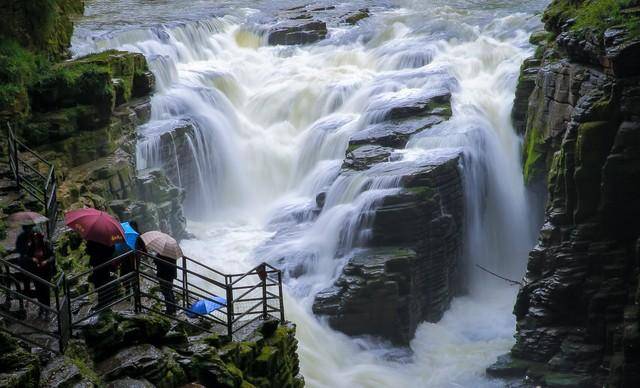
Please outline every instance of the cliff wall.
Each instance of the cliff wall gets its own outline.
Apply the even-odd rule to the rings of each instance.
[[[531,40],[539,46],[535,57],[527,60],[523,66],[513,115],[517,128],[524,132],[524,174],[530,185],[546,181],[548,196],[544,222],[536,247],[530,252],[527,270],[514,310],[517,320],[516,346],[487,371],[492,375],[525,377],[525,383],[569,387],[634,387],[640,385],[640,315],[638,290],[640,233],[640,41],[638,32],[640,11],[638,1],[576,1],[554,0],[545,12],[546,32],[535,34]]]

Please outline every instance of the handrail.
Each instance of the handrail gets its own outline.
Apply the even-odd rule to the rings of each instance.
[[[57,220],[57,197],[56,192],[57,188],[55,166],[18,139],[9,122],[7,122],[9,163],[10,168],[14,176],[17,187],[23,189],[43,204],[44,214],[49,220],[46,224],[48,238],[51,239],[55,231]],[[45,164],[49,170],[44,174],[20,156],[21,153],[26,153],[33,157],[38,161]],[[37,179],[31,179],[28,173],[35,174]]]
[[[142,251],[132,250],[110,259],[101,264],[72,277],[67,277],[63,271],[54,282],[47,281],[4,259],[0,259],[0,265],[7,267],[7,276],[11,276],[9,269],[27,278],[39,282],[54,291],[55,307],[46,306],[36,301],[28,299],[19,291],[0,285],[0,291],[16,297],[21,301],[24,299],[37,306],[53,313],[58,323],[56,332],[51,332],[33,327],[27,323],[23,326],[35,330],[32,334],[45,334],[53,337],[60,343],[57,351],[62,352],[66,346],[73,330],[78,324],[118,304],[125,303],[130,304],[133,295],[135,311],[150,311],[165,315],[171,319],[208,331],[215,330],[203,328],[198,324],[175,315],[166,315],[151,306],[144,305],[150,301],[163,301],[150,291],[149,284],[153,287],[169,283],[148,270],[155,267],[145,259],[164,260]],[[225,280],[226,285],[178,265],[183,261],[163,261],[183,272],[186,276],[176,278],[170,283],[170,289],[183,297],[182,301],[169,302],[165,300],[164,304],[171,304],[179,311],[189,312],[192,301],[201,299],[210,300],[224,292],[226,302],[215,301],[221,306],[215,311],[222,315],[195,313],[196,316],[213,324],[226,326],[228,335],[232,336],[257,320],[277,317],[284,322],[284,309],[282,296],[281,272],[277,270],[268,270],[272,273],[277,272],[278,281],[261,273],[260,269],[268,268],[266,264],[262,264],[240,276],[238,280],[246,279],[250,276],[257,276],[260,281],[248,286],[239,285],[237,281],[232,284]],[[81,294],[71,297],[68,284],[100,270],[115,268],[115,264],[132,257],[136,260],[133,271],[108,281]],[[96,300],[96,295],[99,305],[89,311],[81,309],[72,312],[71,305],[79,300]],[[34,342],[23,331],[22,335],[13,334],[27,341]],[[268,291],[267,287],[278,286],[278,291]],[[261,297],[257,294],[249,295],[262,288]],[[228,280],[229,275],[215,270]],[[141,287],[141,282],[149,282],[146,288]],[[234,293],[242,290],[241,295],[234,298]],[[215,292],[209,287],[218,287],[220,292]],[[193,279],[204,281],[194,285]],[[0,316],[8,316],[10,313],[0,312]],[[125,286],[125,292],[121,294],[121,286]],[[20,323],[14,318],[15,326]],[[46,343],[37,346],[47,347]],[[142,303],[142,296],[146,302]]]

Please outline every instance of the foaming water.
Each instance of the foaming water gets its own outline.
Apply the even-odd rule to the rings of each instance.
[[[241,272],[266,259],[284,270],[286,277],[286,317],[297,323],[302,372],[309,387],[388,387],[411,386],[436,387],[494,387],[502,383],[484,378],[484,369],[511,346],[515,323],[511,313],[515,291],[469,268],[472,294],[454,300],[441,322],[421,324],[409,349],[398,349],[372,338],[351,338],[332,330],[310,311],[316,293],[332,284],[351,254],[367,244],[374,210],[385,196],[397,192],[404,171],[459,154],[465,192],[465,261],[479,263],[516,278],[522,273],[533,236],[519,158],[520,140],[511,127],[510,114],[520,62],[531,53],[527,35],[540,24],[532,14],[546,2],[516,2],[505,6],[482,1],[434,1],[366,2],[373,15],[356,26],[330,24],[330,37],[316,44],[298,47],[266,47],[263,24],[271,24],[274,2],[230,2],[213,11],[205,5],[181,22],[166,22],[178,16],[175,10],[156,11],[156,25],[133,14],[121,15],[131,23],[125,28],[90,18],[80,25],[73,48],[75,55],[108,48],[120,48],[144,53],[157,80],[150,122],[139,129],[137,161],[139,170],[177,165],[176,184],[187,188],[186,209],[194,239],[181,242],[185,251],[226,272]],[[429,96],[443,90],[452,92],[453,118],[412,137],[406,149],[395,153],[390,161],[361,172],[345,173],[340,171],[350,135],[382,120],[397,102]],[[188,171],[182,166],[175,145],[175,128],[188,122],[193,128],[186,135],[186,148],[195,160]],[[324,208],[317,207],[316,195],[325,193]],[[162,153],[164,137],[175,150]],[[338,9],[360,6],[339,2]],[[98,35],[91,35],[92,27],[99,27]],[[117,0],[133,4],[140,0]],[[97,0],[98,8],[109,6]]]

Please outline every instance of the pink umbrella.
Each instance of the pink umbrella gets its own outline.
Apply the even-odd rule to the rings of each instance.
[[[124,232],[119,222],[113,217],[105,212],[90,208],[81,209],[70,211],[65,214],[65,224],[77,232],[86,240],[93,241],[108,246],[112,246],[117,243],[125,241]]]
[[[20,225],[34,225],[42,223],[48,221],[48,218],[38,213],[30,211],[22,211],[10,215],[8,220],[12,223]]]

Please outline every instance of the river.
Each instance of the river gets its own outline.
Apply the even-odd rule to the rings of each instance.
[[[439,323],[421,323],[408,350],[369,338],[351,338],[333,330],[310,310],[315,294],[333,283],[345,262],[344,254],[366,238],[367,217],[380,198],[398,189],[398,181],[365,172],[347,177],[338,175],[351,134],[376,120],[376,115],[388,108],[388,103],[426,89],[445,88],[452,92],[452,119],[414,136],[394,163],[416,163],[454,153],[462,154],[465,198],[465,253],[468,261],[499,269],[504,274],[517,279],[524,272],[527,252],[534,245],[536,230],[531,201],[522,180],[520,155],[521,139],[513,130],[510,115],[520,64],[533,53],[527,37],[540,26],[539,13],[548,1],[504,1],[462,0],[319,2],[346,11],[367,7],[371,15],[356,25],[332,24],[327,39],[306,46],[267,46],[263,31],[279,10],[299,5],[300,1],[88,0],[85,15],[76,21],[72,52],[76,56],[113,47],[144,53],[157,80],[150,122],[139,128],[137,163],[140,169],[163,165],[157,153],[157,138],[177,120],[189,119],[197,128],[191,141],[196,179],[188,186],[185,207],[192,239],[181,242],[186,253],[226,272],[241,272],[264,260],[278,263],[288,273],[303,267],[302,276],[286,276],[286,317],[297,324],[302,373],[309,387],[495,387],[504,383],[486,378],[483,370],[511,347],[516,323],[511,313],[516,290],[471,269],[469,296],[457,297]],[[326,205],[318,218],[310,215],[317,193],[327,192]]]

